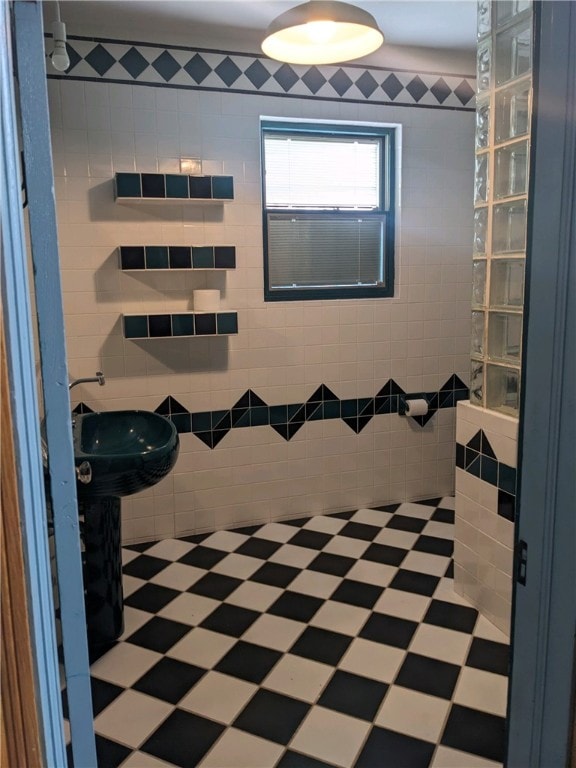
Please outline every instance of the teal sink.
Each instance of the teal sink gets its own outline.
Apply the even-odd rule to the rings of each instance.
[[[84,498],[99,496],[126,496],[136,493],[154,485],[164,478],[174,466],[179,452],[179,438],[174,424],[162,415],[146,411],[126,410],[74,415],[72,424],[75,461],[78,479],[77,486],[79,497]]]

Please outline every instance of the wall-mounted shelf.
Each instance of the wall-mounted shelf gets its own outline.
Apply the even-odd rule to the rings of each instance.
[[[119,203],[142,203],[211,204],[228,202],[234,198],[233,177],[229,176],[191,176],[179,174],[142,173],[115,173],[115,200]]]
[[[238,321],[236,312],[181,312],[177,313],[129,314],[122,315],[124,337],[131,340],[142,339],[225,336],[238,334]]]
[[[162,270],[204,270],[221,271],[236,268],[236,250],[234,246],[123,246],[119,246],[120,270],[127,271],[148,272]]]

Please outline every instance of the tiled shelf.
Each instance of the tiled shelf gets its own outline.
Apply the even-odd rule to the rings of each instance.
[[[170,203],[184,204],[221,203],[233,200],[234,196],[233,177],[229,176],[192,176],[181,174],[140,173],[115,173],[115,200],[119,203]]]
[[[145,272],[163,270],[220,270],[236,269],[236,250],[234,246],[164,246],[119,246],[119,253],[120,269],[124,271],[134,271]]]
[[[236,312],[218,312],[212,313],[180,312],[176,313],[133,314],[122,316],[124,337],[128,339],[173,338],[224,336],[238,334],[238,321]]]

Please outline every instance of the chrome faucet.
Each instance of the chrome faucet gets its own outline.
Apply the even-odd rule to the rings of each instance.
[[[101,386],[104,386],[105,382],[105,378],[102,371],[97,371],[94,377],[81,378],[71,381],[68,386],[70,390],[77,385],[85,383],[97,383]]]

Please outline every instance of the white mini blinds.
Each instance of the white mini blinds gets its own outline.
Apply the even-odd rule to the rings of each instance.
[[[265,300],[288,300],[393,296],[394,209],[394,129],[337,124],[321,124],[262,121]]]
[[[325,209],[347,209],[374,210],[380,207],[381,176],[381,138],[284,135],[264,133],[264,149],[266,160],[266,204],[268,208]]]

